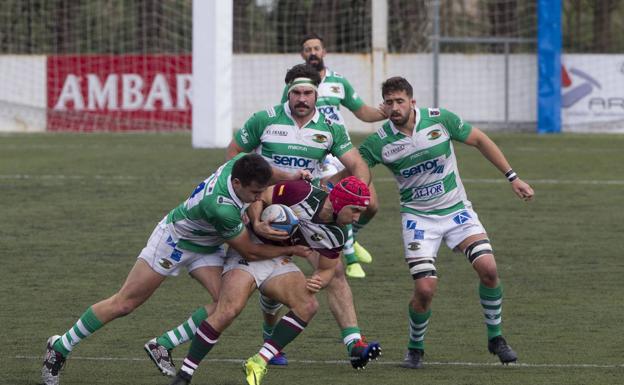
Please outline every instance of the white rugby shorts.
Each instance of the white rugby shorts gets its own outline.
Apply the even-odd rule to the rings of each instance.
[[[205,254],[182,249],[178,248],[166,226],[164,218],[155,228],[138,258],[146,261],[151,268],[158,273],[164,276],[177,276],[182,268],[185,267],[189,273],[198,268],[203,267],[222,267],[225,262],[225,252],[222,246],[216,252],[209,254]]]
[[[465,208],[446,215],[418,215],[410,213],[401,213],[402,225],[402,232],[405,257],[407,260],[425,258],[436,258],[442,239],[452,251],[464,240],[473,235],[487,233],[479,220],[476,212],[470,207]]]
[[[257,287],[262,293],[262,285],[277,276],[293,272],[299,272],[301,271],[292,260],[293,257],[287,256],[282,256],[270,259],[258,261],[248,261],[241,256],[236,250],[230,247],[227,252],[226,259],[223,275],[234,269],[244,270],[254,278]]]

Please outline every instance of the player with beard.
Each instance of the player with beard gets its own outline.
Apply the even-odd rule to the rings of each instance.
[[[438,282],[435,262],[442,240],[451,250],[463,252],[479,278],[478,293],[487,329],[488,347],[489,352],[496,355],[503,364],[517,361],[517,355],[502,336],[502,311],[503,293],[492,248],[486,232],[469,200],[459,175],[453,141],[473,146],[503,174],[510,183],[511,189],[519,198],[527,201],[533,198],[534,192],[530,185],[521,180],[513,170],[499,148],[485,133],[467,123],[450,111],[437,108],[417,108],[412,87],[406,79],[394,76],[383,83],[382,92],[389,119],[377,132],[369,136],[360,147],[360,153],[371,168],[377,164],[384,164],[395,177],[399,190],[405,259],[414,280],[414,288],[408,309],[409,329],[408,351],[402,364],[405,368],[418,369],[423,367],[424,340],[431,314],[431,304]]]
[[[376,122],[387,118],[382,109],[374,108],[365,104],[355,91],[347,79],[343,76],[326,67],[324,60],[327,54],[322,37],[314,33],[304,36],[301,42],[301,56],[305,62],[318,70],[322,80],[318,89],[317,108],[328,118],[344,126],[344,120],[340,110],[341,105],[346,107],[360,120],[364,122]],[[372,263],[372,255],[354,239],[358,231],[370,221],[376,213],[378,207],[378,203],[374,187],[371,184],[372,198],[371,205],[349,231],[349,238],[344,249],[344,253],[347,264],[345,273],[351,278],[364,278],[366,274],[360,263]],[[344,172],[331,178],[346,167],[330,153],[322,165],[320,177],[324,179],[324,184],[331,188],[334,183],[347,175]],[[287,86],[282,97],[282,103],[287,101]]]
[[[242,152],[255,152],[263,157],[279,173],[292,174],[289,179],[298,179],[303,171],[312,172],[316,170],[328,154],[332,154],[340,160],[351,174],[366,183],[370,183],[370,171],[352,144],[344,127],[328,119],[315,108],[317,97],[317,88],[321,80],[317,70],[306,64],[299,64],[288,70],[285,79],[289,89],[287,102],[255,113],[236,134],[226,151],[226,157],[231,158]],[[353,361],[353,348],[368,347],[358,326],[352,292],[345,276],[343,264],[339,261],[335,267],[335,275],[326,288],[329,307],[341,330],[341,336],[352,364],[356,362],[356,367],[363,367],[368,361],[366,357]],[[166,362],[168,367],[173,368],[170,351],[191,338],[196,328],[188,326],[197,325],[208,316],[203,307],[192,314],[188,321],[176,328],[166,332],[155,340],[150,341],[149,351],[156,352],[150,356],[164,373],[161,363]],[[269,339],[279,318],[278,314],[281,304],[261,295],[261,307],[266,316],[263,327],[264,339]],[[278,365],[288,364],[285,356],[280,354],[271,360],[271,364]],[[272,235],[286,240],[288,234],[274,230]],[[309,261],[317,268],[318,261]],[[176,331],[188,330],[184,334]]]

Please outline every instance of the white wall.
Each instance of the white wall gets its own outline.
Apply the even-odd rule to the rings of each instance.
[[[46,56],[0,55],[0,132],[6,131],[17,132],[31,132],[44,131],[46,124]]]
[[[495,121],[500,122],[504,121],[504,55],[479,55],[445,54],[440,57],[440,106],[456,112],[466,120],[474,122]],[[0,131],[24,131],[43,130],[45,126],[46,88],[45,56],[0,56]],[[284,84],[284,77],[287,69],[302,61],[298,54],[238,54],[233,56],[233,129],[239,128],[254,112],[279,103]],[[510,122],[536,122],[536,60],[534,55],[511,55],[510,60],[510,91],[509,116]],[[431,106],[433,102],[433,62],[430,54],[388,54],[385,59],[384,67],[387,77],[398,75],[406,77],[413,86],[417,103],[422,106]],[[367,104],[377,106],[381,101],[380,84],[373,84],[370,55],[358,54],[329,54],[326,58],[326,65],[344,75]],[[344,111],[348,129],[355,132],[370,132],[378,125],[361,123],[348,111]],[[586,61],[591,64],[590,55],[568,55],[589,57]]]

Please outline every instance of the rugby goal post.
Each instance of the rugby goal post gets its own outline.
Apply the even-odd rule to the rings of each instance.
[[[202,0],[193,0],[193,82],[192,141],[193,147],[198,148],[226,147],[232,136],[232,48],[233,0],[206,1]]]

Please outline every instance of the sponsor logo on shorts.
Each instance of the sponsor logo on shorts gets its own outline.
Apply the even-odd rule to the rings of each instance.
[[[176,250],[175,247],[170,256],[171,259],[177,262],[180,262],[183,253],[181,250],[177,249]]]
[[[292,262],[292,259],[289,257],[283,257],[281,263],[281,265],[285,265],[288,264]]]
[[[418,200],[428,200],[443,195],[445,192],[444,187],[442,181],[440,181],[433,184],[426,186],[418,187],[413,189],[413,199]]]
[[[242,265],[249,266],[249,264],[247,260],[243,258],[241,258],[240,260],[239,258],[238,264]]]
[[[467,211],[463,211],[453,217],[453,221],[457,224],[463,224],[468,221],[470,221],[472,217],[471,216]]]
[[[172,268],[173,267],[173,263],[167,259],[163,258],[161,258],[158,262],[161,267],[167,270]]]
[[[406,229],[414,232],[413,237],[414,240],[424,240],[424,238],[425,230],[419,229],[415,226],[417,226],[417,222],[413,220],[407,220],[406,225]],[[414,249],[409,249],[412,250]]]
[[[418,242],[410,242],[408,245],[408,250],[415,251],[420,249],[420,243]]]

